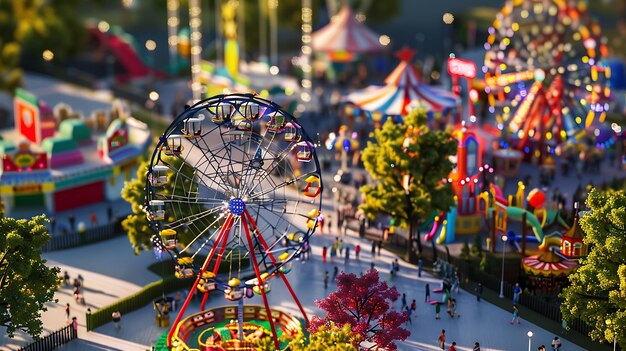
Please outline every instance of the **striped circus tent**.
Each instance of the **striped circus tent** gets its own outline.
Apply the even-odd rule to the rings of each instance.
[[[366,27],[365,25],[357,21],[352,11],[348,5],[344,5],[336,15],[331,18],[331,22],[313,33],[312,34],[312,50],[326,52],[333,58],[351,60],[354,54],[362,54],[375,53],[384,51],[384,47],[379,43],[379,35]]]
[[[371,86],[365,89],[352,92],[345,97],[344,101],[354,105],[357,110],[361,110],[367,115],[376,119],[380,117],[383,121],[387,117],[392,117],[396,120],[400,120],[401,116],[405,115],[415,108],[424,108],[431,118],[434,114],[453,112],[460,103],[460,99],[451,92],[421,83],[419,73],[415,67],[410,63],[415,51],[405,48],[395,54],[402,62],[386,77],[384,86]]]
[[[528,274],[536,276],[551,277],[558,277],[567,275],[579,267],[576,261],[565,260],[550,251],[542,253],[530,256],[523,259],[522,264],[524,271]]]

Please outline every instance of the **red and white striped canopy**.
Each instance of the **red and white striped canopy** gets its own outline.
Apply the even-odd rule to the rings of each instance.
[[[546,259],[539,254],[527,257],[522,260],[524,270],[529,274],[536,275],[556,277],[566,275],[570,273],[578,267],[578,263],[576,261],[564,260],[564,259],[554,262],[549,262],[554,260]]]
[[[350,93],[345,100],[368,112],[377,113],[387,116],[400,116],[405,115],[412,110],[418,108],[423,108],[428,111],[437,112],[456,108],[460,103],[460,99],[451,92],[421,83],[419,72],[410,62],[414,52],[408,48],[404,48],[395,55],[401,59],[401,63],[390,73],[384,81],[386,85],[382,86],[373,86]]]
[[[356,54],[374,53],[383,51],[384,47],[379,42],[379,35],[369,29],[364,25],[357,21],[349,6],[345,5],[331,20],[329,24],[312,33],[312,48],[317,51],[332,52],[346,52]]]

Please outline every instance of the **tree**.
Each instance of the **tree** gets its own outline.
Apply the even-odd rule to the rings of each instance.
[[[478,234],[476,235],[475,235],[471,248],[471,254],[473,255],[480,256],[482,252],[482,235]]]
[[[378,271],[370,269],[367,273],[358,277],[354,274],[340,273],[336,278],[338,290],[332,293],[324,299],[316,301],[317,306],[328,313],[323,319],[315,315],[311,320],[309,331],[314,334],[320,331],[322,326],[332,327],[331,322],[341,326],[349,324],[353,332],[358,336],[361,343],[370,344],[383,349],[392,350],[397,350],[396,340],[405,340],[411,333],[402,327],[409,317],[406,311],[400,313],[390,307],[390,301],[397,299],[400,295],[395,287],[389,287],[386,282],[379,280]]]
[[[17,87],[21,86],[23,73],[20,67],[20,58],[26,56],[40,59],[44,50],[53,50],[55,60],[64,59],[67,55],[77,51],[86,36],[83,24],[77,15],[76,8],[83,1],[79,0],[35,0],[31,1],[0,1],[0,44],[0,90],[5,90],[11,92]]]
[[[122,221],[122,226],[127,233],[130,242],[136,254],[144,250],[150,250],[153,245],[150,239],[155,233],[151,228],[146,215],[146,174],[149,165],[149,161],[143,161],[137,169],[137,177],[125,183],[121,193],[123,198],[132,205],[132,213]],[[166,195],[174,193],[183,196],[188,196],[192,193],[197,192],[197,185],[194,180],[194,169],[175,157],[161,156],[162,160],[178,172],[168,172],[168,184],[158,189],[158,193]],[[190,204],[189,206],[178,206],[177,211],[183,216],[189,217],[193,214],[202,212],[206,210],[203,206]],[[177,239],[181,245],[187,245],[193,238],[193,233],[177,228]],[[205,228],[214,220],[213,216],[206,216],[194,220],[194,227]],[[169,222],[173,221],[172,213],[165,211]],[[177,174],[179,179],[175,182]]]
[[[403,123],[395,124],[389,118],[382,128],[373,131],[373,141],[369,141],[367,147],[363,150],[362,159],[366,169],[376,181],[374,185],[367,185],[361,188],[365,201],[361,208],[371,219],[380,213],[389,215],[396,219],[396,223],[409,230],[410,239],[407,248],[408,257],[413,251],[411,247],[413,239],[417,242],[418,250],[422,253],[422,246],[419,233],[415,233],[422,222],[434,212],[447,212],[453,204],[453,194],[450,184],[441,180],[446,179],[454,166],[448,157],[456,154],[457,144],[448,132],[432,131],[428,128],[425,111],[415,111],[404,117]]]
[[[6,327],[7,334],[12,338],[16,330],[21,330],[35,337],[40,336],[42,329],[41,312],[47,310],[45,303],[52,301],[54,294],[58,287],[58,274],[60,270],[56,267],[50,268],[45,265],[46,260],[41,258],[41,248],[49,239],[49,234],[44,224],[46,220],[45,216],[37,216],[29,220],[4,217],[0,214],[0,325]]]
[[[580,260],[580,266],[577,271],[569,276],[570,286],[566,287],[561,294],[564,301],[561,305],[561,311],[565,320],[571,323],[576,316],[594,328],[589,335],[593,340],[603,340],[611,342],[615,339],[622,347],[626,346],[626,243],[624,237],[626,230],[626,194],[623,190],[602,192],[593,189],[586,200],[586,204],[590,211],[584,214],[579,221],[582,229],[585,234],[584,241],[590,248],[588,256]]]

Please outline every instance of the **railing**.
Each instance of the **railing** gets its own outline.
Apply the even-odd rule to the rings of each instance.
[[[50,240],[43,245],[42,251],[46,252],[66,249],[112,238],[124,234],[119,223],[116,222],[102,225],[95,227],[86,229],[84,233],[73,232],[51,236]]]
[[[450,257],[451,263],[458,268],[460,275],[468,278],[474,282],[480,282],[484,288],[498,292],[500,288],[500,278],[479,270],[478,265],[470,264],[456,257]],[[520,299],[518,304],[538,313],[547,318],[559,323],[563,320],[559,305],[546,301],[543,297],[527,294],[523,294]],[[588,336],[593,328],[578,318],[576,318],[572,323],[568,324],[569,328],[583,334]],[[503,291],[505,298],[512,300],[514,287],[511,283],[505,282]]]
[[[44,337],[37,340],[30,344],[19,349],[18,351],[45,351],[52,350],[65,344],[78,337],[77,332],[73,327],[71,324],[58,330]]]
[[[99,309],[94,312],[86,314],[86,325],[87,331],[93,330],[113,320],[111,316],[114,311],[118,311],[122,314],[122,318],[126,314],[146,306],[153,303],[156,298],[160,297],[164,294],[170,293],[191,286],[193,280],[187,279],[178,279],[172,276],[162,280],[156,281],[147,285],[139,291],[134,294],[120,300],[112,304]]]

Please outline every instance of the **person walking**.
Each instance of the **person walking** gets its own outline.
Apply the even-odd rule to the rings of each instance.
[[[63,279],[64,283],[65,286],[69,286],[70,284],[70,276],[68,272],[66,271],[64,271]]]
[[[343,239],[340,239],[338,243],[338,248],[337,246],[338,252],[340,256],[343,255],[344,244],[343,243]]]
[[[560,351],[561,346],[561,342],[558,336],[555,336],[551,343],[553,351]]]
[[[435,319],[440,319],[440,311],[441,307],[439,302],[435,303],[435,307],[436,317]]]
[[[472,351],[480,351],[480,346],[478,342],[475,342],[473,346],[473,347]]]
[[[404,293],[402,293],[402,300],[401,298],[402,308],[400,309],[404,310],[407,305],[406,294]]]
[[[112,313],[112,318],[116,329],[119,330],[121,329],[121,313],[117,310]]]
[[[326,271],[324,277],[324,288],[327,289],[328,287],[329,277],[329,273],[330,272]]]
[[[423,266],[423,262],[421,258],[418,261],[418,277],[421,277],[422,275]]]
[[[378,256],[382,255],[381,254],[381,251],[383,244],[382,240],[379,240],[377,245],[378,247]]]
[[[515,286],[513,293],[514,293],[513,298],[513,304],[515,304],[519,303],[519,299],[522,292],[522,290],[518,283],[516,283]]]
[[[476,294],[476,298],[477,302],[479,302],[481,301],[481,297],[483,290],[482,284],[480,283],[478,283],[477,287],[475,289]]]
[[[350,257],[350,250],[349,246],[346,246],[345,250],[345,254],[344,263],[346,265],[348,265]]]
[[[68,221],[70,226],[70,230],[71,232],[75,232],[76,228],[75,229],[75,224],[76,218],[74,214],[72,212],[68,217]]]
[[[456,348],[456,343],[454,340],[450,346],[449,351],[454,351],[458,350]]]
[[[416,301],[417,300],[413,299],[411,304],[410,307],[414,315],[416,315]]]
[[[425,286],[425,302],[430,302],[430,288],[428,282]]]
[[[335,279],[338,274],[338,267],[336,266],[334,266],[333,278],[332,278],[334,282]]]
[[[514,303],[513,308],[513,317],[511,321],[510,320],[510,324],[514,324],[514,323],[517,318],[517,324],[521,324],[521,318],[519,314],[519,311],[516,303],[515,305]]]
[[[327,253],[327,247],[325,246],[323,246],[322,251],[322,255],[323,263],[326,263]]]
[[[74,317],[76,316],[72,317],[72,332],[74,337],[77,338],[78,325],[77,318],[78,317]]]
[[[451,300],[450,298],[451,304],[451,316],[452,318],[456,317],[459,318],[460,316],[460,314],[456,312],[457,305],[456,303],[456,299],[452,298]]]
[[[376,241],[372,240],[371,249],[371,254],[373,258],[375,256],[377,244]]]
[[[359,244],[358,243],[355,247],[355,256],[356,260],[359,260],[359,256],[361,248]]]
[[[445,333],[445,329],[442,329],[441,333],[439,335],[438,339],[438,343],[442,350],[445,350],[445,341],[446,337]]]
[[[68,323],[69,325],[70,319],[69,320],[70,313],[70,304],[68,303],[66,303],[65,309],[66,323]]]

